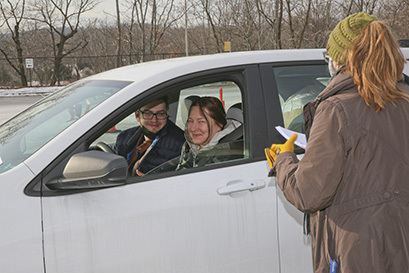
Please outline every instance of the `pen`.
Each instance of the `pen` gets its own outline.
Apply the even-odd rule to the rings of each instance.
[[[330,268],[330,273],[336,273],[337,271],[337,262],[333,259],[331,259]]]

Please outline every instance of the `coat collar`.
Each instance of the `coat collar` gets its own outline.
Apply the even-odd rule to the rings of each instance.
[[[354,85],[353,79],[349,72],[345,71],[343,72],[338,74],[332,78],[326,88],[317,96],[316,100],[321,101],[322,101],[336,94],[342,90],[348,90],[354,87],[355,83]]]
[[[318,95],[316,99],[306,104],[303,109],[304,121],[304,130],[307,140],[308,138],[315,114],[316,109],[321,102],[332,96],[333,96],[342,91],[349,90],[353,90],[354,84],[352,76],[346,71],[339,73],[332,78],[326,88]]]

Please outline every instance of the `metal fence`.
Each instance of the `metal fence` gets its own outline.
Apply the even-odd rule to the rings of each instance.
[[[124,54],[119,57],[115,54],[109,55],[87,56],[67,56],[63,58],[63,62],[60,80],[56,85],[64,85],[90,75],[98,73],[122,66],[143,62],[187,56],[186,53],[174,52],[170,53],[144,54]],[[42,86],[50,84],[54,70],[54,58],[51,56],[27,56],[25,59],[25,72],[29,86]],[[0,59],[0,86],[7,87],[21,86],[20,76],[12,68],[4,57]],[[16,65],[17,65],[17,58],[8,58]],[[201,55],[201,53],[189,53],[189,55]]]

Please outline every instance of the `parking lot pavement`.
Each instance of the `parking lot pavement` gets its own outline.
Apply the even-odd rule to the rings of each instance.
[[[0,124],[4,123],[6,121],[10,118],[12,117],[36,102],[42,98],[42,96],[8,96],[4,97],[0,97]]]

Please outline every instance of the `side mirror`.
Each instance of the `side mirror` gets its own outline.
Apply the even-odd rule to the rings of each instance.
[[[47,183],[48,188],[54,190],[92,189],[116,186],[125,184],[128,173],[128,164],[124,157],[114,154],[106,153],[99,151],[89,151],[73,155],[69,160],[63,171],[63,177],[57,178]]]

